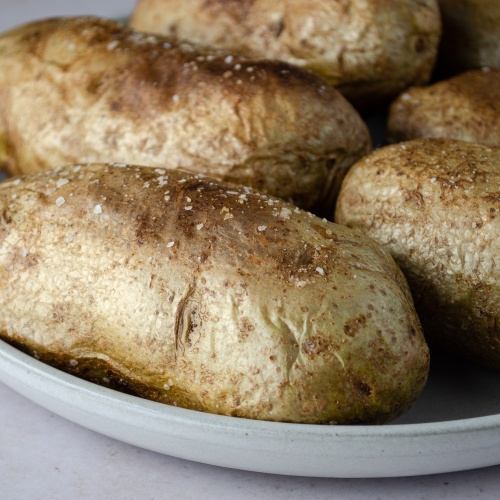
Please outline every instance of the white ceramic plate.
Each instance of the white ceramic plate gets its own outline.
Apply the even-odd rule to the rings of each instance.
[[[440,362],[421,398],[410,412],[392,424],[381,426],[320,426],[256,421],[201,413],[144,400],[95,385],[45,365],[0,341],[0,380],[15,390],[53,412],[90,429],[125,442],[168,455],[215,465],[252,471],[303,476],[330,477],[388,477],[418,475],[463,470],[500,464],[500,375],[482,369]]]

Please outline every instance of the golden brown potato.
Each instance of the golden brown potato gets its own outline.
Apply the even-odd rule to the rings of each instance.
[[[92,18],[68,18],[34,22],[4,34],[0,39],[0,162],[10,173],[33,172],[75,162],[117,162],[190,168],[223,179],[251,186],[291,201],[307,209],[322,212],[332,203],[346,169],[370,148],[369,132],[359,115],[343,97],[319,78],[281,63],[247,61],[232,56],[208,54],[185,44],[176,46],[164,39],[135,32],[118,23]]]
[[[353,166],[343,184],[337,207],[336,221],[361,230],[387,248],[401,267],[408,280],[425,333],[431,344],[496,369],[500,369],[500,149],[465,142],[442,139],[418,139],[378,150]]]
[[[475,69],[485,67],[500,68],[500,2],[496,0],[439,0],[439,4],[442,15],[443,25],[442,41],[439,52],[438,69],[444,73],[458,73],[470,69]]]
[[[256,58],[282,60],[318,73],[335,86],[350,100],[358,106],[372,105],[396,96],[406,87],[428,82],[436,57],[442,27],[437,0],[402,0],[395,2],[376,0],[333,1],[329,0],[231,0],[189,0],[139,0],[131,20],[131,25],[137,29],[168,35]]]
[[[143,397],[198,410],[250,418],[315,423],[382,423],[402,413],[421,392],[428,372],[428,351],[405,279],[389,254],[369,238],[300,210],[290,204],[243,187],[218,182],[182,171],[106,165],[68,166],[64,168],[0,183],[0,336],[51,364],[99,383],[124,388]]]
[[[387,135],[388,143],[399,142],[421,137],[434,138],[447,138],[500,147],[500,70],[473,70],[447,80],[441,81],[427,87],[415,87],[402,94],[390,107]]]

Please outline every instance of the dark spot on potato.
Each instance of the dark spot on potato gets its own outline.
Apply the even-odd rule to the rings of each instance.
[[[283,32],[285,28],[285,23],[283,19],[280,19],[279,21],[274,24],[270,26],[270,29],[273,34],[275,38],[279,38]]]
[[[305,250],[298,255],[296,262],[298,266],[307,266],[313,263],[313,257],[310,252],[308,248],[305,249]]]
[[[198,261],[202,264],[206,262],[209,256],[207,251],[204,251],[200,253],[198,257]]]
[[[354,337],[362,327],[364,327],[366,323],[366,318],[362,313],[358,316],[350,319],[345,323],[344,328],[344,333],[350,337]]]
[[[122,106],[120,102],[118,101],[112,101],[110,105],[110,108],[114,111],[120,111],[122,108]]]
[[[367,396],[371,396],[372,392],[372,391],[371,387],[367,384],[363,382],[358,382],[357,386],[363,395]]]
[[[414,48],[418,55],[426,51],[427,49],[427,43],[425,39],[421,37],[419,37],[415,40],[414,44]]]
[[[29,253],[25,259],[25,262],[27,267],[32,267],[37,265],[39,261],[38,262],[38,258],[34,255]]]
[[[9,224],[12,222],[12,218],[8,211],[4,209],[1,214],[0,219],[0,223],[3,224]]]
[[[147,241],[158,238],[158,231],[161,226],[158,222],[156,218],[151,216],[147,211],[145,214],[140,214],[136,216],[137,225],[136,232],[136,237],[138,244],[143,245]]]
[[[239,329],[238,338],[240,340],[246,340],[250,334],[250,333],[254,331],[255,329],[254,325],[251,323],[248,317],[242,317],[239,321],[238,325]]]
[[[405,194],[405,201],[409,202],[410,200],[420,206],[424,205],[424,199],[422,194],[415,190],[407,190]]]
[[[327,170],[333,170],[337,163],[337,158],[335,157],[330,157],[326,162],[326,166]]]

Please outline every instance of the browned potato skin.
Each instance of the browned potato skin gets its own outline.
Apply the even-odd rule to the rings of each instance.
[[[442,15],[443,25],[443,32],[441,44],[439,51],[438,68],[441,73],[448,74],[455,74],[467,70],[485,67],[500,68],[500,2],[496,0],[439,0],[439,4]]]
[[[98,165],[66,167],[0,184],[0,337],[67,371],[101,383],[122,387],[140,396],[201,411],[259,419],[314,423],[382,423],[404,412],[422,390],[428,373],[428,351],[406,282],[400,270],[385,250],[364,236],[303,211],[287,203],[235,185],[220,183],[184,171]]]
[[[77,162],[119,162],[145,165],[189,168],[217,178],[252,186],[319,213],[325,212],[332,205],[345,171],[357,159],[370,150],[369,132],[358,114],[346,100],[320,78],[281,63],[249,61],[219,53],[215,56],[184,44],[177,46],[162,38],[135,32],[122,24],[95,18],[70,18],[38,21],[4,34],[0,39],[0,163],[11,174],[35,172]]]
[[[388,249],[407,277],[426,336],[431,345],[454,353],[495,369],[500,368],[500,149],[465,142],[442,139],[418,139],[378,150],[353,166],[343,184],[336,211],[336,221],[361,230]]]
[[[408,86],[426,83],[429,79],[436,58],[441,30],[440,15],[437,0],[401,0],[397,2],[378,0],[333,1],[329,0],[210,0],[139,0],[130,22],[137,29],[168,35],[256,58],[277,59],[314,71],[340,90],[349,100],[358,106],[373,106],[396,96]]]
[[[389,143],[400,142],[416,138],[447,138],[493,146],[500,146],[500,70],[473,70],[426,87],[415,87],[402,94],[390,107],[387,131],[387,139]]]

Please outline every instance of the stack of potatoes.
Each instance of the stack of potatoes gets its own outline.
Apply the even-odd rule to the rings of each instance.
[[[325,1],[221,1],[140,0],[127,25],[93,17],[46,19],[18,27],[0,36],[0,166],[12,177],[0,185],[0,337],[48,364],[100,384],[164,403],[224,415],[289,422],[342,424],[385,423],[407,411],[424,389],[429,371],[429,349],[444,349],[499,370],[500,224],[500,163],[496,50],[484,50],[476,63],[468,57],[470,71],[430,85],[432,74],[452,75],[452,57],[437,58],[449,45],[448,2],[431,0],[329,2]],[[386,141],[395,143],[374,151],[364,118],[390,104]],[[499,44],[490,30],[481,38],[476,20],[464,0],[464,28],[479,45]],[[499,16],[497,6],[483,2],[490,18]]]

